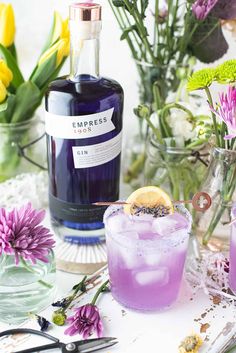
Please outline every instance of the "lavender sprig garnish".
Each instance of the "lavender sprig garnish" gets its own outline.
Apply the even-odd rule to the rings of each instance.
[[[139,216],[142,214],[149,214],[156,218],[159,217],[163,217],[169,214],[170,212],[170,208],[163,205],[159,205],[155,207],[153,207],[137,206],[133,205],[134,214],[135,216]]]
[[[83,293],[86,292],[86,283],[87,276],[84,276],[82,280],[82,281],[75,285],[72,289],[73,293],[67,297],[63,298],[63,299],[52,304],[52,306],[60,308],[53,312],[52,319],[53,323],[59,326],[63,326],[64,325],[67,318],[67,310],[70,306],[79,291]]]

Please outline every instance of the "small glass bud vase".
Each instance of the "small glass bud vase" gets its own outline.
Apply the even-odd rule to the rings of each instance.
[[[208,193],[212,199],[212,205],[206,212],[197,214],[196,221],[196,232],[202,243],[215,250],[229,250],[229,239],[230,229],[229,224],[231,220],[231,209],[233,204],[236,200],[236,151],[224,149],[218,147],[214,147],[211,152],[211,159],[207,173],[199,189]]]
[[[231,226],[230,248],[229,265],[229,285],[231,290],[236,294],[236,222],[234,222]],[[235,219],[236,217],[236,203],[233,204],[231,215],[232,219]]]
[[[29,172],[37,172],[42,169],[46,169],[46,152],[44,136],[45,132],[44,125],[42,121],[37,117],[18,123],[0,123],[0,183],[19,174]]]
[[[55,277],[56,272],[55,267],[54,254],[52,250],[49,251],[47,263],[37,260],[35,264],[32,263],[21,258],[17,266],[15,262],[15,256],[9,255],[0,255],[0,321],[11,324],[17,324],[28,318],[30,313],[37,313],[44,308],[53,302],[55,294]]]

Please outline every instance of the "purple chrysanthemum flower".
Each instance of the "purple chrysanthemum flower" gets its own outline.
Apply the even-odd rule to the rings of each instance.
[[[9,254],[14,254],[16,263],[17,265],[19,262],[19,258],[21,257],[26,260],[31,260],[32,264],[36,262],[36,260],[40,260],[44,262],[48,262],[47,256],[50,249],[54,246],[55,242],[52,238],[52,235],[48,229],[41,225],[39,225],[44,218],[45,214],[45,210],[38,211],[33,209],[31,203],[28,204],[20,208],[19,210],[15,208],[9,212],[2,208],[0,210],[0,256],[2,253]]]
[[[197,0],[192,4],[192,9],[193,13],[198,20],[204,20],[209,14],[210,13],[215,17],[219,18],[220,19],[234,19],[236,15],[236,5],[235,0]]]
[[[197,0],[193,3],[192,8],[192,10],[195,16],[198,20],[203,20],[207,17],[210,12],[214,7],[218,1],[219,0]]]
[[[92,304],[87,304],[85,305],[80,307],[76,309],[75,310],[75,315],[68,318],[67,321],[68,323],[73,324],[65,330],[65,334],[67,334],[71,336],[78,333],[81,334],[84,339],[88,338],[91,335],[95,332],[98,337],[101,337],[103,329],[102,321],[101,320],[97,306]]]
[[[219,95],[220,100],[220,104],[218,104],[218,109],[216,110],[211,107],[210,107],[213,112],[226,124],[230,132],[230,134],[225,136],[224,139],[231,139],[235,137],[236,137],[236,88],[234,87],[229,86],[228,91],[227,93],[223,93]]]

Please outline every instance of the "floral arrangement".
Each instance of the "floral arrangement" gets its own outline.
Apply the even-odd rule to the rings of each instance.
[[[190,198],[190,189],[195,192],[201,181],[187,178],[187,174],[174,176],[175,172],[165,173],[152,168],[147,160],[149,148],[145,144],[152,136],[154,130],[155,139],[157,135],[155,129],[160,131],[157,141],[160,146],[165,142],[167,146],[190,150],[192,150],[195,156],[207,140],[208,141],[212,123],[209,117],[208,109],[203,113],[198,109],[201,104],[197,96],[188,97],[186,90],[187,80],[197,60],[206,63],[212,62],[222,57],[228,51],[228,45],[222,30],[223,20],[225,28],[230,26],[229,22],[236,17],[236,10],[234,1],[216,0],[212,1],[192,0],[179,1],[175,0],[157,0],[153,1],[145,0],[108,0],[122,32],[121,39],[126,41],[130,49],[132,57],[135,61],[140,80],[140,103],[147,106],[145,116],[139,113],[141,109],[135,110],[139,124],[139,134],[130,144],[129,151],[125,159],[126,163],[124,170],[124,181],[134,188],[139,187],[143,184],[153,183],[160,186],[167,175],[170,180],[171,188],[167,187],[175,198],[181,193],[177,190],[173,193],[174,184],[184,183],[182,196]],[[156,160],[160,159],[160,165],[166,165],[166,159],[163,155],[156,156]],[[185,156],[181,161],[192,169]],[[205,173],[201,167],[198,173],[194,173],[199,177]],[[142,178],[143,170],[147,170],[148,175]],[[207,151],[203,150],[201,154],[205,155]],[[195,180],[192,186],[190,180]]]
[[[34,119],[36,110],[40,105],[49,82],[56,78],[69,53],[69,36],[68,19],[64,20],[58,12],[54,13],[53,25],[47,40],[38,59],[29,77],[25,79],[18,63],[18,53],[15,44],[15,23],[13,7],[9,4],[0,3],[0,132],[1,136],[0,145],[0,181],[3,181],[24,171],[34,172],[33,171],[45,170],[46,158],[41,150],[45,145],[41,144],[44,133],[42,126],[39,119]]]
[[[33,209],[31,204],[29,203],[19,209],[15,208],[11,211],[7,212],[5,208],[0,208],[0,256],[6,255],[15,257],[15,264],[18,265],[20,261],[24,264],[29,263],[35,264],[37,260],[47,263],[48,259],[47,257],[50,250],[54,246],[55,242],[52,238],[52,235],[49,230],[42,225],[40,225],[45,216],[45,211],[43,210],[38,211]]]
[[[211,141],[212,145],[229,152],[236,152],[236,126],[235,122],[236,108],[236,89],[234,85],[236,81],[236,60],[229,60],[220,65],[215,68],[208,68],[197,71],[188,79],[188,91],[203,90],[205,91],[211,112],[213,125],[211,137]],[[214,211],[209,225],[203,238],[203,243],[207,244],[210,238],[221,218],[224,212],[228,209],[233,197],[236,186],[236,170],[235,159],[233,156],[231,160],[228,156],[229,161],[227,166],[227,159],[224,160],[225,165],[221,182],[220,189],[215,191],[213,195],[211,195],[214,203]],[[227,92],[219,92],[219,101],[215,104],[214,104],[210,88],[215,82],[219,84],[228,85]],[[213,191],[209,190],[210,194]]]
[[[10,4],[1,3],[0,6],[0,93],[0,123],[18,123],[32,118],[36,109],[40,104],[44,95],[45,90],[49,82],[57,76],[65,60],[69,53],[69,37],[68,20],[63,21],[59,13],[55,12],[53,26],[48,39],[36,64],[29,78],[25,80],[18,64],[17,57],[17,52],[14,41],[15,33],[15,24],[13,8]]]
[[[108,0],[122,32],[121,40],[126,40],[131,51],[132,56],[135,60],[141,81],[141,103],[153,102],[152,89],[151,85],[155,83],[153,89],[158,90],[159,100],[158,104],[164,104],[169,92],[176,90],[182,78],[178,73],[178,68],[188,68],[191,56],[205,63],[212,62],[220,58],[226,53],[228,46],[223,34],[220,20],[230,20],[236,18],[236,8],[233,0],[205,0],[207,1],[197,0],[186,1],[181,2],[177,0],[157,0],[153,1],[145,0]]]

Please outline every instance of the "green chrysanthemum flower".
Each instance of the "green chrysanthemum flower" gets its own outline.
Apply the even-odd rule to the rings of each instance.
[[[187,87],[188,91],[193,91],[201,89],[203,89],[210,86],[213,82],[215,79],[216,74],[216,70],[212,68],[204,68],[194,73],[189,77]]]
[[[229,60],[218,66],[216,70],[216,78],[217,82],[223,84],[227,84],[236,82],[236,59],[231,59],[233,60]]]
[[[65,323],[67,317],[63,310],[58,309],[60,310],[55,311],[52,316],[52,319],[53,323],[59,326],[63,326]]]

